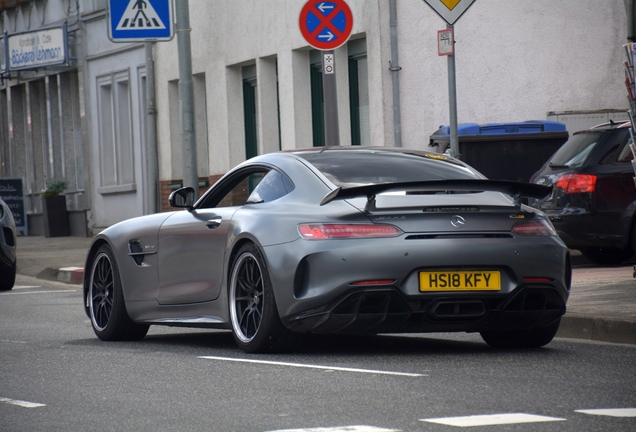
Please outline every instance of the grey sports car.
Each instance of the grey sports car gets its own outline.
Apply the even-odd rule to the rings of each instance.
[[[409,332],[479,332],[492,347],[539,347],[551,342],[565,312],[571,281],[570,253],[544,214],[522,204],[522,197],[541,198],[552,189],[535,184],[487,180],[472,168],[453,158],[421,151],[383,147],[324,147],[268,154],[252,158],[227,173],[195,202],[192,188],[177,189],[170,197],[170,205],[182,210],[145,216],[118,223],[97,235],[88,251],[84,284],[84,306],[97,336],[104,340],[139,340],[145,336],[150,325],[186,326],[231,329],[239,347],[248,352],[292,350],[303,333],[371,334]]]
[[[0,198],[0,291],[11,290],[14,286],[16,274],[16,227],[12,212],[4,201]]]

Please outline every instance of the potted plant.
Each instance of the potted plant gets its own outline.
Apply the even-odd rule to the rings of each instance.
[[[46,189],[42,192],[43,202],[44,229],[45,237],[56,237],[69,236],[70,233],[66,203],[66,199],[63,193],[67,187],[67,180],[53,180],[47,184]]]

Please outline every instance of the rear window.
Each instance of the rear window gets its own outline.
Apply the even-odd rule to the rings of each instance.
[[[574,167],[582,165],[593,150],[602,137],[609,132],[591,131],[576,132],[554,155],[550,161],[550,166],[553,167],[557,166]]]
[[[383,151],[361,151],[329,150],[322,152],[295,153],[309,162],[319,170],[338,187],[393,182],[426,181],[432,180],[485,178],[476,172],[457,161],[442,155],[423,152],[417,152],[407,153]]]
[[[629,139],[623,147],[617,159],[618,164],[619,163],[625,163],[630,162],[634,159],[634,155],[632,151],[630,145],[632,144],[632,140],[630,137]]]

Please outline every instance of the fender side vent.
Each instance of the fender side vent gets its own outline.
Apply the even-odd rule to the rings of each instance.
[[[138,240],[133,240],[129,242],[129,247],[130,255],[138,266],[143,265],[145,256],[145,253],[143,252],[143,248],[141,244]]]

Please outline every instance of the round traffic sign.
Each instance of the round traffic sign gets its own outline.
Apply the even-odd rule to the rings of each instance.
[[[350,8],[344,0],[308,0],[303,7],[300,13],[299,22],[299,26],[302,34],[306,41],[313,47],[320,50],[332,50],[337,48],[346,43],[350,36],[353,26],[353,16]]]

